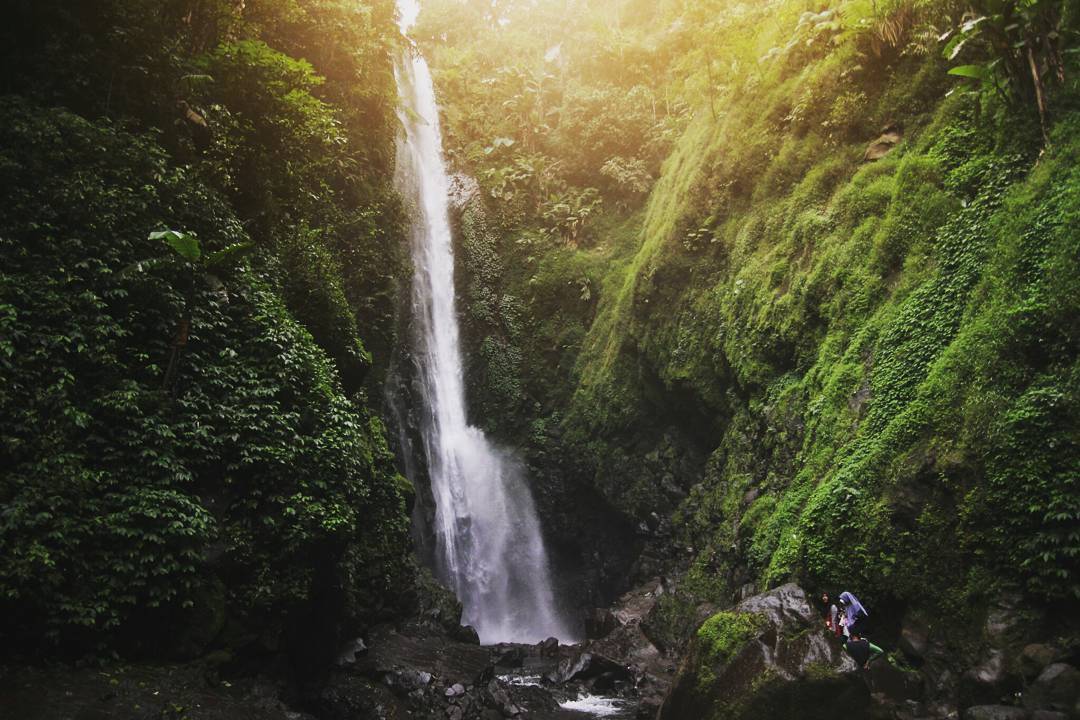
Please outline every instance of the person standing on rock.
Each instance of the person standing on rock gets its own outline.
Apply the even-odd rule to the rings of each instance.
[[[865,628],[865,621],[868,616],[868,613],[860,602],[852,593],[845,591],[839,596],[839,601],[844,614],[844,623],[847,634],[854,638],[856,634],[861,636]]]
[[[822,592],[821,600],[826,610],[826,617],[825,619],[826,627],[833,632],[836,637],[847,634],[846,629],[841,622],[840,612],[836,604],[832,602],[832,598],[828,592]]]
[[[856,632],[852,632],[850,638],[845,644],[845,648],[848,653],[863,670],[868,670],[870,662],[884,653],[884,651]]]

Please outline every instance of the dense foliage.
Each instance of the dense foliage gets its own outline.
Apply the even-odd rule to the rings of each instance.
[[[470,309],[483,297],[498,297],[515,312],[467,318],[471,342],[505,345],[505,357],[536,358],[493,374],[487,355],[473,360],[473,387],[485,412],[477,417],[529,446],[535,457],[558,452],[578,458],[574,479],[599,489],[608,501],[655,531],[671,515],[678,545],[691,553],[686,602],[727,602],[745,586],[771,586],[790,578],[834,588],[855,587],[871,603],[918,607],[934,596],[935,614],[959,638],[978,608],[1004,590],[1020,590],[1035,609],[1080,598],[1077,316],[1080,294],[1075,215],[1080,201],[1075,8],[1055,3],[867,2],[811,3],[626,3],[499,4],[503,12],[474,40],[454,30],[462,23],[476,25],[477,2],[444,2],[429,20],[447,46],[433,49],[452,160],[480,181],[490,244],[501,265],[465,260]],[[595,188],[604,202],[582,241],[552,233],[541,176],[561,193]],[[605,182],[633,168],[654,179],[647,200]],[[667,596],[661,614],[681,624],[694,614]],[[993,37],[994,13],[1008,15],[1008,48]],[[1004,54],[1030,59],[1027,76],[1003,68]],[[536,153],[554,173],[520,175]],[[516,387],[515,418],[489,415],[510,406],[504,387]],[[1002,78],[987,85],[984,73],[949,72],[962,66],[989,68]],[[580,104],[591,92],[635,101]],[[626,147],[583,131],[594,122]],[[463,243],[477,242],[466,223]]]
[[[400,211],[391,185],[395,101],[391,54],[399,45],[392,3],[321,0],[35,2],[16,2],[0,35],[6,67],[0,129],[0,446],[0,603],[6,652],[63,642],[71,653],[95,647],[186,654],[222,643],[232,648],[308,646],[307,634],[328,639],[399,611],[410,568],[406,494],[364,386],[377,387],[392,345],[399,279],[404,275]]]
[[[1076,4],[1039,0],[777,0],[752,4],[721,0],[430,0],[415,34],[434,68],[450,165],[477,181],[456,220],[470,408],[475,421],[528,451],[543,508],[560,511],[550,497],[601,497],[654,546],[641,562],[681,557],[679,592],[662,597],[652,631],[674,648],[691,633],[699,600],[726,605],[740,593],[790,580],[855,589],[869,605],[927,610],[957,640],[1001,592],[1018,593],[1029,613],[1080,598],[1080,368],[1077,359],[1080,306],[1080,99]],[[399,280],[407,275],[392,176],[395,95],[391,58],[401,47],[391,0],[17,0],[0,29],[0,208],[0,607],[6,651],[52,644],[146,651],[147,628],[169,628],[166,652],[188,655],[216,645],[269,649],[363,625],[398,610],[408,580],[407,486],[397,474],[367,393],[379,391],[394,344]],[[723,612],[701,628],[700,642],[722,657],[754,628]]]

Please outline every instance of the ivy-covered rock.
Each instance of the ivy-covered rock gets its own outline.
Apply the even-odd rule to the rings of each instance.
[[[709,720],[772,717],[828,718],[839,717],[869,717],[871,707],[869,686],[856,674],[854,662],[844,652],[839,641],[827,634],[804,592],[793,583],[747,599],[731,610],[714,614],[699,627],[672,688],[658,715],[663,720],[677,720],[694,717]]]

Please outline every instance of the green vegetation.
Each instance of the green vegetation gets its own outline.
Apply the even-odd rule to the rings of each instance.
[[[931,611],[956,647],[999,593],[1016,591],[1029,611],[1080,597],[1080,346],[1080,95],[1076,5],[1044,0],[780,0],[770,3],[656,0],[430,0],[414,34],[435,70],[449,163],[478,183],[455,219],[470,411],[475,422],[528,452],[541,505],[561,497],[600,497],[661,549],[654,557],[687,559],[650,622],[664,645],[682,648],[704,600],[724,607],[741,591],[794,579],[806,585],[856,588],[867,605]],[[395,91],[391,58],[402,49],[391,0],[104,0],[85,2],[19,2],[0,31],[0,208],[0,600],[6,649],[149,652],[147,628],[169,628],[167,655],[191,656],[212,648],[277,648],[359,629],[400,612],[415,589],[405,506],[413,489],[396,473],[376,407],[393,349],[404,278],[403,212],[392,186]],[[757,630],[753,617],[720,612],[697,632],[704,653],[721,663]]]
[[[723,611],[715,614],[704,621],[695,633],[696,641],[691,655],[696,681],[695,693],[705,698],[715,698],[717,672],[725,670],[725,666],[737,657],[750,641],[756,638],[768,624],[763,617],[752,613],[732,612]],[[714,707],[713,717],[734,716],[737,704],[727,697],[711,703]],[[754,684],[769,682],[772,669],[768,667],[767,671],[754,680]]]
[[[501,272],[487,279],[466,261],[471,293],[494,291],[519,306],[503,339],[506,355],[539,360],[510,366],[527,424],[488,403],[482,420],[537,453],[575,457],[570,482],[586,482],[636,522],[670,513],[680,546],[694,549],[681,591],[691,599],[664,601],[664,621],[682,627],[698,599],[724,603],[748,580],[763,588],[791,579],[828,587],[858,587],[867,603],[919,604],[930,596],[958,639],[994,594],[1015,588],[1037,605],[1080,597],[1078,382],[1076,317],[1080,292],[1074,216],[1080,199],[1075,10],[1054,3],[842,2],[822,6],[796,0],[762,6],[726,2],[646,3],[503,4],[485,25],[473,17],[481,3],[439,2],[423,22],[444,43],[427,45],[443,100],[450,157],[457,169],[478,177]],[[603,203],[574,238],[558,232],[544,207],[552,191],[576,197],[593,188]],[[948,72],[961,63],[1001,74],[987,86]],[[466,328],[474,348],[494,335],[489,324]],[[582,99],[610,94],[621,100],[583,105]],[[476,381],[473,392],[494,398],[495,390]],[[456,27],[483,27],[469,38]]]
[[[412,576],[405,496],[411,491],[398,474],[365,388],[378,388],[394,338],[398,281],[404,274],[400,210],[391,186],[395,93],[389,51],[399,45],[392,2],[146,2],[139,0],[18,3],[0,35],[6,68],[0,124],[0,463],[4,470],[0,486],[0,603],[5,651],[122,652],[187,657],[211,647],[304,649],[313,635],[333,649],[333,636],[399,613]]]
[[[764,622],[761,617],[752,613],[730,612],[719,612],[708,618],[697,631],[697,637],[704,661],[712,665],[722,665],[729,661],[751,640],[761,631]]]

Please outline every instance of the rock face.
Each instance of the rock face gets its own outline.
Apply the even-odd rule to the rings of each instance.
[[[1045,667],[1024,694],[1023,700],[1025,707],[1034,710],[1043,710],[1073,713],[1080,711],[1080,670],[1066,663],[1054,663]]]
[[[959,689],[961,704],[968,706],[989,705],[1011,695],[1020,689],[1019,678],[1009,672],[1003,649],[993,648],[982,662],[966,671],[961,677]]]
[[[1023,648],[1019,660],[1019,667],[1024,679],[1031,680],[1036,678],[1044,669],[1058,658],[1059,652],[1051,646],[1043,643],[1030,643]]]
[[[500,696],[493,696],[487,686],[495,675],[490,650],[440,633],[404,633],[388,626],[374,628],[368,640],[368,649],[347,666],[338,666],[318,694],[314,704],[320,717],[340,719],[362,717],[387,718],[436,716],[446,712],[464,718],[477,717],[484,708],[499,707]]]
[[[929,638],[930,632],[926,622],[920,617],[909,617],[904,620],[899,641],[899,648],[911,662],[921,663],[926,657],[930,644]]]
[[[612,690],[627,692],[635,697],[641,709],[638,716],[653,717],[672,681],[672,659],[659,649],[643,630],[643,624],[665,590],[661,578],[653,579],[623,594],[611,607],[594,613],[601,621],[591,624],[594,631],[606,630],[602,637],[589,640],[576,648],[545,676],[547,681],[557,685],[575,683],[589,691],[607,692]]]
[[[964,712],[964,720],[1025,720],[1029,717],[1025,709],[1010,706],[994,705],[980,705],[967,708]]]
[[[627,593],[609,611],[614,629],[604,637],[578,645],[561,645],[555,637],[533,645],[508,644],[485,647],[465,641],[436,623],[375,627],[358,650],[353,643],[346,648],[350,661],[336,665],[330,677],[309,695],[306,705],[321,720],[395,720],[408,717],[417,720],[492,720],[519,717],[535,720],[572,720],[583,717],[578,711],[560,708],[560,704],[587,695],[600,695],[617,703],[624,714],[637,711],[636,718],[653,717],[670,682],[670,663],[639,629],[642,618],[652,609],[663,586],[658,579]]]
[[[853,662],[838,643],[821,629],[819,616],[800,587],[790,584],[744,600],[729,613],[720,613],[708,621],[693,642],[679,674],[659,713],[660,720],[685,720],[719,717],[735,719],[772,717],[827,718],[869,718],[870,686],[860,678]]]
[[[892,655],[872,662],[867,670],[857,669],[840,644],[821,628],[821,618],[800,587],[790,584],[747,598],[728,611],[717,612],[698,628],[670,694],[664,701],[658,720],[746,720],[778,717],[910,720],[933,718],[947,720],[1068,720],[1080,718],[1080,670],[1074,664],[1078,655],[1076,645],[1060,638],[1053,644],[1032,643],[1031,623],[1022,623],[1016,600],[1006,596],[989,607],[980,639],[964,653],[945,647],[932,624],[914,611],[903,619]]]
[[[889,125],[882,129],[880,136],[869,144],[864,154],[864,161],[872,161],[879,160],[892,151],[895,146],[898,145],[903,138],[903,131],[896,125]]]

